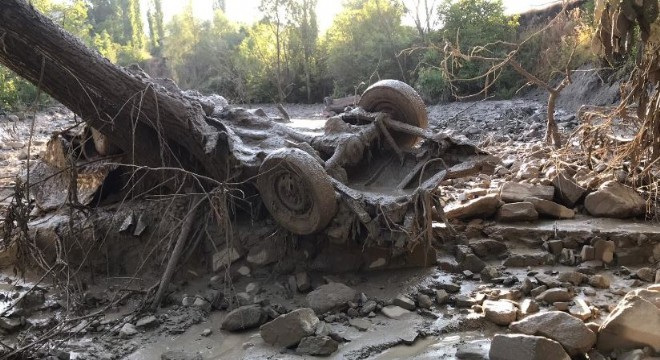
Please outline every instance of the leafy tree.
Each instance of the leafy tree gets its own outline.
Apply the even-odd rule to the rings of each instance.
[[[402,26],[401,21],[404,11],[404,7],[400,1],[392,0],[350,0],[345,3],[344,9],[336,16],[331,27],[326,34],[324,47],[326,52],[325,64],[327,68],[327,76],[334,82],[336,96],[355,92],[355,86],[361,82],[369,83],[374,82],[382,78],[392,78],[406,81],[411,73],[405,57],[399,56],[402,50],[409,47],[414,37],[414,29]]]
[[[162,8],[162,0],[152,0],[147,15],[150,37],[150,50],[153,56],[160,56],[162,53],[163,40],[165,36],[164,31],[164,24]]]

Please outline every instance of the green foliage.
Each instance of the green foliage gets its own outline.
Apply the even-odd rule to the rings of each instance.
[[[345,3],[345,7],[336,17],[326,35],[325,40],[327,76],[335,82],[335,93],[342,94],[352,94],[355,90],[355,86],[361,82],[372,83],[383,78],[392,78],[407,81],[411,71],[404,56],[399,56],[400,52],[409,47],[415,37],[415,30],[409,27],[402,26],[401,21],[404,11],[404,7],[400,1],[392,0],[350,0]]]

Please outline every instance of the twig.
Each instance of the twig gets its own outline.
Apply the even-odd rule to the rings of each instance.
[[[197,209],[204,199],[204,197],[195,203],[191,208],[183,222],[183,225],[170,259],[161,279],[159,287],[152,303],[152,309],[155,310],[159,307],[166,289],[170,282],[180,258],[196,217]]]

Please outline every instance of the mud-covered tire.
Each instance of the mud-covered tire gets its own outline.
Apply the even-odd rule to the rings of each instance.
[[[399,121],[422,128],[428,128],[428,120],[426,106],[421,98],[414,89],[405,83],[397,80],[381,80],[372,85],[363,93],[358,105],[365,110],[371,112],[384,112],[390,114],[393,119]],[[392,135],[396,143],[400,146],[404,148],[412,147],[418,140],[418,136],[392,131]]]
[[[298,235],[306,235],[318,232],[326,227],[337,212],[338,206],[334,188],[327,173],[316,159],[304,151],[294,148],[289,148],[276,151],[267,156],[260,167],[256,184],[265,205],[271,215],[281,226]]]

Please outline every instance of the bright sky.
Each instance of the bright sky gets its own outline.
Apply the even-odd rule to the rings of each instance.
[[[259,0],[226,0],[226,15],[234,21],[244,23],[251,23],[259,19],[261,15],[258,10]],[[329,28],[335,15],[341,10],[341,0],[318,0],[317,13],[320,31],[323,31]],[[541,8],[560,1],[561,0],[504,0],[506,12],[510,14],[525,11],[534,8]],[[193,0],[194,13],[198,17],[204,19],[210,19],[212,15],[212,0]],[[169,18],[185,6],[186,1],[166,0],[163,3],[165,17]],[[415,0],[404,0],[409,8],[413,8]],[[412,25],[412,21],[408,18],[405,22]],[[435,0],[439,3],[442,0]]]

